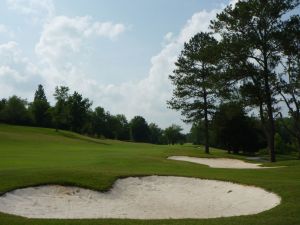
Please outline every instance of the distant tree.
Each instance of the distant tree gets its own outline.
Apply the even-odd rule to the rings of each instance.
[[[49,102],[48,102],[45,94],[44,89],[42,85],[39,85],[37,90],[35,93],[34,100],[31,104],[30,106],[30,110],[33,116],[33,118],[35,125],[43,127],[47,127],[51,126],[51,121],[50,106]]]
[[[92,129],[94,134],[98,137],[105,136],[107,127],[107,115],[104,109],[105,108],[100,107],[96,107],[94,111],[92,113]]]
[[[238,153],[241,151],[249,153],[253,153],[259,150],[261,146],[258,129],[256,129],[254,124],[250,118],[248,117],[241,104],[237,102],[228,102],[220,105],[213,118],[213,128],[214,136],[216,140],[217,147],[223,148],[228,150],[228,152]]]
[[[105,138],[114,139],[116,139],[117,134],[116,131],[118,128],[118,122],[115,116],[113,115],[108,111],[106,111],[104,115],[104,125],[103,130],[104,128],[104,132],[103,134]]]
[[[217,15],[217,19],[212,22],[212,28],[222,36],[222,44],[224,52],[223,57],[228,63],[231,72],[227,83],[232,84],[241,90],[243,90],[242,94],[247,97],[247,101],[248,105],[259,110],[261,118],[268,142],[268,146],[271,162],[276,161],[274,145],[275,126],[274,115],[277,95],[276,84],[278,80],[278,76],[277,69],[281,59],[279,43],[277,38],[280,33],[285,32],[283,28],[285,15],[299,5],[299,0],[271,0],[267,1],[257,0],[249,0],[245,1],[238,1],[234,7],[231,5],[225,8],[222,12]]]
[[[164,143],[163,136],[163,130],[160,128],[155,123],[151,123],[149,124],[150,138],[150,143],[155,144],[162,144]]]
[[[129,124],[125,116],[125,115],[120,114],[116,115],[111,115],[108,113],[106,114],[107,120],[106,128],[107,126],[107,132],[106,137],[119,140],[130,140],[130,129]]]
[[[204,144],[204,141],[203,141],[205,137],[204,138],[203,130],[205,129],[203,123],[201,122],[197,123],[193,123],[192,127],[191,128],[190,132],[192,139],[193,144]]]
[[[7,101],[4,97],[3,99],[0,100],[0,122],[4,122],[3,115],[2,116],[3,112],[3,111],[6,105]]]
[[[130,127],[125,115],[121,114],[117,114],[115,117],[116,123],[117,124],[115,132],[116,136],[116,139],[121,140],[130,140]]]
[[[67,104],[69,108],[69,116],[70,126],[71,130],[80,133],[82,132],[82,129],[87,119],[90,107],[93,104],[87,98],[83,98],[82,95],[77,92],[74,92],[73,95],[69,96],[68,99]]]
[[[4,98],[0,100],[0,112],[3,108],[4,109],[5,106],[7,102],[8,101]]]
[[[134,141],[139,142],[149,142],[149,135],[150,135],[149,131],[149,127],[146,121],[143,117],[139,116],[135,116],[130,122],[131,139]]]
[[[68,125],[69,119],[69,108],[68,104],[69,94],[69,88],[64,86],[60,86],[62,87],[56,87],[55,90],[54,96],[56,100],[56,103],[52,111],[53,117],[53,122],[56,129],[57,131],[60,127],[60,129],[69,129],[69,123]]]
[[[173,74],[169,76],[175,88],[173,92],[173,98],[167,103],[171,108],[176,110],[180,110],[183,116],[185,116],[185,122],[191,122],[198,123],[203,120],[204,122],[204,132],[205,136],[204,140],[205,146],[205,152],[209,154],[209,118],[215,108],[216,88],[215,86],[216,76],[218,69],[218,42],[211,36],[207,33],[198,33],[187,43],[185,43],[184,48],[175,64],[176,68]]]
[[[181,132],[183,129],[179,126],[174,124],[169,127],[167,127],[164,131],[165,134],[168,141],[168,144],[172,144],[173,145],[177,143],[182,143],[184,140],[184,136]]]
[[[23,125],[29,125],[32,123],[31,122],[28,110],[27,109],[27,105],[28,105],[27,101],[16,96],[11,96],[7,101],[2,111],[2,117],[3,121],[10,124]]]

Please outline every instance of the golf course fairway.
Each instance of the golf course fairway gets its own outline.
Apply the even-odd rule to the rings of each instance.
[[[161,176],[188,177],[222,181],[258,187],[280,196],[281,200],[279,205],[269,210],[253,215],[237,216],[222,218],[200,219],[172,219],[154,220],[118,219],[31,219],[18,216],[0,213],[0,225],[57,225],[93,225],[100,224],[104,225],[117,224],[123,225],[134,224],[174,224],[190,224],[207,225],[228,224],[245,225],[249,224],[278,225],[295,225],[300,224],[300,161],[287,156],[278,156],[278,163],[266,163],[262,166],[273,166],[279,168],[265,169],[261,170],[212,168],[206,165],[191,163],[182,161],[168,160],[170,156],[208,157],[246,159],[242,156],[228,155],[226,151],[213,149],[210,155],[205,155],[202,148],[186,145],[165,146],[125,142],[110,140],[93,139],[70,132],[62,131],[57,132],[53,129],[13,126],[0,124],[0,192],[1,196],[16,189],[49,185],[74,186],[97,191],[109,191],[119,178],[134,177],[143,177],[155,175]]]

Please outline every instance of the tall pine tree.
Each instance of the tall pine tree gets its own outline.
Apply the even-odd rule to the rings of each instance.
[[[33,117],[33,118],[35,125],[43,127],[49,127],[51,124],[51,115],[49,109],[50,109],[50,105],[46,97],[43,86],[42,85],[38,85],[38,88],[35,93],[34,100],[31,105],[31,110]]]
[[[172,98],[167,104],[173,109],[181,111],[181,114],[185,117],[184,121],[187,122],[199,123],[199,121],[204,121],[205,132],[205,152],[209,154],[209,119],[214,110],[216,97],[215,81],[218,69],[218,42],[207,33],[198,33],[187,43],[185,43],[184,48],[175,64],[176,68],[171,76],[169,76],[172,82],[175,87]]]

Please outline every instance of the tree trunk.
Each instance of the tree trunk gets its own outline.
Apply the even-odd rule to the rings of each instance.
[[[273,107],[271,93],[269,81],[269,76],[268,61],[265,53],[264,56],[264,89],[266,97],[267,113],[268,117],[266,123],[267,121],[267,137],[269,154],[270,158],[270,162],[274,162],[276,161],[275,150],[274,138],[275,134],[275,125],[273,113]]]
[[[269,131],[269,133],[267,137],[268,141],[267,139],[268,143],[268,148],[270,160],[270,162],[276,162],[275,150],[274,139],[275,132],[273,131]]]
[[[273,110],[272,106],[271,97],[270,95],[267,95],[267,108],[268,120],[267,129],[268,133],[267,137],[268,141],[268,145],[270,160],[270,162],[274,162],[276,161],[275,150],[274,138],[275,134],[275,124],[273,114]]]
[[[205,153],[207,154],[211,153],[209,151],[209,130],[208,117],[207,100],[207,95],[205,87],[204,89],[204,112],[205,122],[204,120],[205,124]]]

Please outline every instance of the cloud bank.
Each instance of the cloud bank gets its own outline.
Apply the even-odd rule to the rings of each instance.
[[[10,42],[0,45],[0,94],[6,96],[13,94],[18,94],[29,98],[33,95],[33,91],[38,83],[42,83],[50,96],[57,85],[66,85],[88,97],[94,102],[94,106],[102,106],[113,113],[122,113],[131,118],[136,115],[142,115],[150,122],[157,122],[162,128],[175,123],[183,125],[187,131],[188,127],[181,122],[179,113],[167,108],[166,101],[171,98],[173,88],[168,78],[174,68],[174,63],[183,47],[184,43],[197,33],[201,31],[207,31],[210,22],[223,7],[209,11],[203,10],[194,14],[186,23],[177,35],[170,31],[162,38],[163,46],[160,52],[151,58],[151,68],[145,78],[137,82],[129,81],[118,85],[114,84],[104,85],[93,79],[84,68],[85,56],[89,54],[88,42],[92,38],[104,38],[114,41],[127,30],[127,26],[121,23],[94,21],[91,16],[77,17],[70,17],[62,15],[55,15],[54,3],[50,0],[33,0],[27,1],[7,0],[8,7],[30,17],[35,21],[43,21],[42,32],[34,50],[38,60],[34,63],[24,56],[18,44],[14,42]]]

